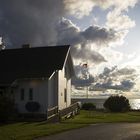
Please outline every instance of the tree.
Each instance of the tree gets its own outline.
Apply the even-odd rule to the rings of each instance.
[[[117,95],[113,96],[111,96],[105,101],[104,106],[106,109],[112,112],[122,112],[130,110],[130,106],[129,101],[126,97]]]
[[[82,109],[85,110],[92,110],[96,109],[96,106],[92,103],[85,103],[82,105]]]
[[[9,120],[9,119],[13,117],[16,111],[14,101],[8,97],[4,96],[1,96],[0,94],[0,122],[5,122]]]

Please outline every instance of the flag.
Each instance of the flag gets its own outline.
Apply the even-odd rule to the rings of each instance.
[[[85,68],[87,68],[88,64],[87,66],[87,63],[84,63],[83,66]]]

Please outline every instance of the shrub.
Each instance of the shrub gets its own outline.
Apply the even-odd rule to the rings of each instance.
[[[128,111],[130,108],[129,100],[125,97],[124,96],[120,96],[116,95],[117,96],[111,96],[105,101],[104,106],[106,109],[112,112],[121,112]]]
[[[25,106],[25,107],[27,110],[27,111],[31,112],[35,112],[39,110],[40,106],[41,105],[37,102],[33,101],[29,102],[27,102]]]
[[[96,106],[92,103],[85,103],[82,105],[82,109],[85,110],[92,110],[96,109]]]
[[[14,117],[16,113],[15,105],[13,100],[5,96],[0,96],[0,122],[5,122]]]

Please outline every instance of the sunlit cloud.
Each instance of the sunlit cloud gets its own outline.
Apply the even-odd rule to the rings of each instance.
[[[84,16],[89,14],[94,8],[95,7],[99,7],[103,9],[113,8],[113,7],[119,11],[119,12],[122,11],[128,11],[129,6],[130,7],[134,7],[138,0],[111,0],[88,0],[84,1],[78,0],[64,0],[64,2],[66,10],[68,10],[70,14],[76,17],[80,18]]]
[[[118,51],[114,50],[111,48],[104,48],[100,50],[100,53],[104,55],[103,56],[108,60],[108,65],[112,65],[116,64],[116,65],[120,63],[118,62],[121,62],[124,56],[124,54]]]
[[[107,23],[106,24],[107,26],[116,30],[123,30],[121,29],[125,30],[129,29],[135,26],[135,21],[133,21],[126,15],[124,15],[120,13],[116,13],[115,11],[112,11],[108,13],[107,18]]]

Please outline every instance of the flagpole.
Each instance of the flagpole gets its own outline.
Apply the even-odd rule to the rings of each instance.
[[[86,91],[85,95],[86,93],[86,98],[88,98],[88,85],[85,86],[85,93]],[[84,68],[86,68],[87,70],[88,64],[87,60],[86,63],[83,64]],[[86,72],[86,78],[85,78],[87,81],[88,74]]]
[[[87,100],[88,98],[88,84],[86,88]],[[88,63],[86,59],[86,64],[88,69]],[[88,78],[88,73],[87,76]]]
[[[86,88],[86,96],[88,99],[88,85]]]

